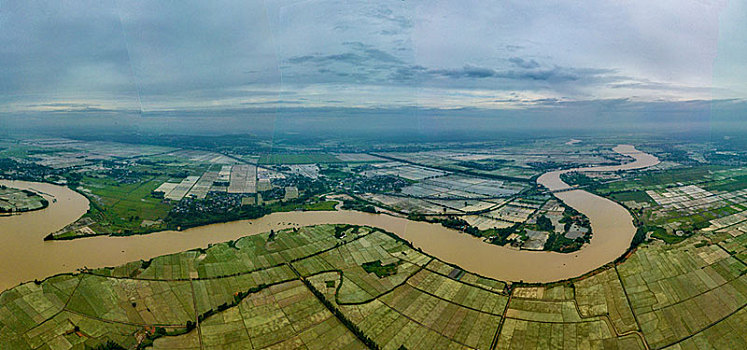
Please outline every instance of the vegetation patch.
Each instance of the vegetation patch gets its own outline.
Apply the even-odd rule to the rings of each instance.
[[[581,248],[584,243],[584,239],[580,237],[572,240],[567,238],[561,234],[551,233],[548,238],[543,249],[549,251],[554,251],[562,253],[567,253],[575,251]]]
[[[13,213],[24,212],[43,209],[49,205],[48,201],[40,195],[30,190],[26,190],[16,189],[0,185],[0,213]]]
[[[633,190],[635,191],[625,191],[621,192],[611,193],[610,196],[614,199],[621,202],[633,201],[641,203],[655,204],[655,203],[648,194],[644,191],[639,191]]]
[[[382,265],[382,262],[379,260],[375,260],[377,261],[367,262],[362,264],[361,267],[367,272],[376,274],[380,278],[381,278],[397,274],[397,269],[398,263],[393,263]]]
[[[347,210],[354,210],[364,212],[373,213],[377,213],[376,208],[372,205],[363,201],[357,200],[347,200],[343,200],[342,209]]]
[[[679,243],[683,241],[688,237],[684,236],[681,236],[670,234],[664,229],[660,227],[649,227],[647,232],[650,232],[650,236],[654,238],[659,239],[669,244],[674,244]]]

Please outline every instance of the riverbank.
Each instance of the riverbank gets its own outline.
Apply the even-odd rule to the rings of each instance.
[[[86,267],[91,268],[120,265],[127,262],[180,252],[263,232],[285,228],[328,223],[362,225],[377,227],[395,234],[443,261],[458,265],[469,271],[499,280],[541,283],[558,281],[582,275],[617,259],[627,250],[635,232],[631,217],[627,210],[615,202],[581,190],[572,190],[555,194],[562,200],[589,217],[594,234],[590,243],[578,252],[567,254],[539,251],[520,251],[485,243],[480,239],[431,223],[411,221],[400,217],[351,211],[287,212],[274,213],[258,219],[208,225],[180,231],[163,231],[145,235],[121,237],[98,236],[69,241],[43,241],[44,236],[78,219],[88,209],[88,201],[81,195],[67,188],[48,184],[26,183],[27,187],[37,187],[58,199],[48,209],[16,216],[0,218],[0,251],[4,258],[0,261],[0,289],[4,290],[20,283]],[[615,149],[630,154],[637,160],[617,167],[631,169],[653,165],[658,161],[655,157],[636,151],[633,146]],[[575,171],[615,171],[615,167],[580,168]],[[555,183],[544,181],[541,176],[538,182],[553,190]],[[560,181],[558,172],[551,172],[546,179]]]
[[[0,185],[0,215],[12,215],[30,211],[41,210],[47,208],[49,204],[49,201],[38,193],[34,191],[26,189],[19,189],[3,185]]]

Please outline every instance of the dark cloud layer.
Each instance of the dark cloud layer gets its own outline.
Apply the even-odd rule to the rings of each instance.
[[[457,109],[466,107],[498,110],[534,107],[569,108],[571,103],[590,103],[607,109],[610,100],[649,103],[743,99],[747,97],[746,7],[741,2],[708,4],[665,0],[653,3],[641,0],[618,3],[541,1],[492,3],[468,0],[457,2],[401,1],[223,1],[219,2],[85,1],[68,2],[11,0],[0,3],[0,108],[0,113],[118,110],[147,114],[157,111],[213,110],[256,107],[415,108]]]

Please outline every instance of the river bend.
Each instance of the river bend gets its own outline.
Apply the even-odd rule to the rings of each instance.
[[[163,231],[145,235],[121,237],[100,236],[66,241],[43,241],[43,237],[76,220],[87,211],[89,203],[85,197],[65,187],[42,183],[0,180],[0,184],[37,191],[50,201],[50,206],[46,209],[0,218],[0,291],[20,283],[86,267],[93,268],[118,265],[131,261],[184,251],[267,231],[297,226],[331,223],[342,223],[374,226],[394,233],[430,254],[472,272],[504,281],[551,282],[579,276],[618,258],[627,250],[635,232],[631,216],[626,209],[614,202],[582,190],[569,190],[569,186],[560,180],[560,174],[572,171],[588,172],[639,169],[654,165],[660,161],[654,156],[638,151],[631,145],[620,145],[613,150],[632,157],[634,161],[617,166],[591,167],[549,172],[539,177],[537,182],[553,191],[564,190],[556,193],[557,197],[589,218],[594,233],[590,242],[577,252],[566,254],[551,252],[518,250],[484,243],[480,239],[448,229],[438,224],[412,221],[400,217],[351,211],[274,213],[255,220],[244,220],[204,226],[181,231]]]

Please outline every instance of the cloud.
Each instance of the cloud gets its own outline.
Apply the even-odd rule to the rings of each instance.
[[[350,51],[325,55],[317,54],[291,57],[286,60],[291,64],[299,64],[314,63],[320,65],[324,65],[340,63],[357,65],[368,64],[403,64],[402,60],[389,53],[365,44],[361,42],[347,42],[342,44],[351,50]]]
[[[373,18],[377,18],[391,23],[395,25],[401,30],[411,29],[414,25],[412,19],[404,15],[396,14],[392,9],[385,6],[385,5],[381,5],[374,8],[366,13]]]
[[[509,57],[509,62],[520,68],[526,69],[530,69],[539,68],[540,65],[534,59],[526,60],[519,57],[511,57],[510,59]]]
[[[510,52],[515,52],[525,48],[523,45],[520,45],[508,44],[503,46],[504,49]]]
[[[526,80],[553,81],[560,82],[603,79],[616,72],[614,69],[582,68],[572,68],[556,66],[548,69],[537,69],[515,70],[507,71],[501,74],[502,77],[511,79]]]
[[[467,80],[501,79],[506,80],[529,82],[541,82],[564,83],[578,81],[584,81],[588,84],[595,84],[601,81],[624,79],[614,75],[616,71],[612,69],[582,68],[562,67],[556,66],[548,68],[540,68],[539,62],[533,61],[524,66],[532,68],[512,69],[506,69],[502,70],[493,68],[467,65],[460,68],[438,69],[430,69],[420,66],[398,67],[394,73],[396,80],[428,79],[435,77],[443,77],[452,79]]]
[[[494,77],[498,76],[498,72],[492,69],[488,68],[465,65],[464,67],[457,69],[443,69],[429,70],[428,73],[434,75],[438,75],[453,78],[487,78]]]
[[[230,108],[244,104],[292,104],[317,107],[325,103],[352,106],[432,105],[441,108],[463,108],[472,103],[483,108],[516,108],[531,103],[599,100],[668,101],[747,98],[746,41],[744,5],[666,0],[659,1],[593,2],[550,1],[491,4],[479,1],[447,2],[401,1],[355,2],[332,0],[227,1],[217,5],[206,1],[156,2],[135,0],[124,2],[4,2],[0,9],[0,111],[47,108],[63,101],[80,101],[81,105],[66,108],[144,109]]]
[[[609,84],[608,87],[614,89],[635,89],[644,90],[667,91],[696,92],[701,93],[707,93],[723,89],[711,87],[700,87],[684,86],[676,84],[649,81],[645,80],[641,81],[634,81],[618,82]]]
[[[289,105],[299,105],[303,103],[303,102],[296,100],[270,100],[266,101],[258,101],[246,102],[242,102],[241,105],[246,106],[266,106]]]

